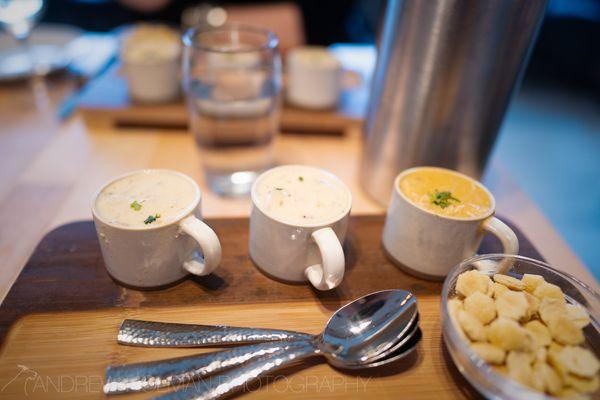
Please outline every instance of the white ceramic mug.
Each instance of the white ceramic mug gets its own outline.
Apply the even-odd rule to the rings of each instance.
[[[126,29],[121,37],[120,60],[122,64],[121,72],[126,77],[129,95],[135,102],[146,103],[158,103],[176,100],[180,94],[181,43],[179,33],[164,25],[158,24],[148,24],[142,23]]]
[[[122,70],[126,78],[130,96],[135,102],[146,103],[158,103],[176,100],[180,94],[180,87],[179,78],[180,62],[178,58],[163,60],[150,63],[139,62],[123,61]]]
[[[308,46],[290,50],[286,59],[287,63],[287,79],[286,96],[289,103],[301,107],[313,109],[326,109],[335,107],[339,99],[342,87],[343,68],[340,62],[325,48]]]
[[[158,287],[178,281],[190,273],[199,276],[208,275],[217,268],[221,259],[221,247],[218,237],[212,229],[201,220],[201,194],[198,185],[188,176],[175,171],[161,170],[184,178],[195,189],[195,198],[183,212],[167,224],[144,228],[123,227],[105,220],[97,212],[96,201],[102,190],[112,183],[125,177],[154,170],[144,170],[129,173],[116,178],[105,184],[94,197],[92,204],[92,213],[106,268],[112,277],[118,281],[131,286],[143,288]]]
[[[436,214],[419,207],[410,201],[401,191],[400,184],[403,177],[417,169],[434,167],[416,167],[404,171],[395,179],[391,200],[384,227],[382,240],[384,248],[393,261],[408,272],[427,279],[443,279],[454,266],[465,259],[474,255],[478,249],[485,233],[491,233],[501,241],[504,254],[518,254],[519,248],[518,240],[514,232],[504,223],[493,215],[495,211],[495,199],[488,189],[478,182],[463,174],[453,171],[451,172],[471,181],[481,188],[489,197],[491,204],[489,211],[480,217],[466,218],[457,218]],[[502,271],[506,266],[501,265],[493,268]]]
[[[345,184],[327,171],[319,170],[334,179],[347,193],[347,204],[343,213],[328,220],[315,224],[293,224],[277,219],[261,208],[256,189],[265,176],[278,168],[294,167],[292,166],[281,166],[267,171],[257,178],[251,190],[252,206],[250,221],[249,252],[252,259],[256,265],[270,276],[289,282],[304,282],[308,281],[316,288],[320,290],[329,290],[335,288],[342,282],[345,268],[345,261],[343,246],[347,231],[352,199],[350,191]]]

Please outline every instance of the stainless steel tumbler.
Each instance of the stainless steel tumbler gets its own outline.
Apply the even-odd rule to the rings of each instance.
[[[364,130],[365,137],[360,179],[365,190],[383,205],[389,201],[394,178],[402,169],[422,165],[441,166],[456,169],[476,178],[481,175],[513,92],[522,75],[544,13],[546,0],[389,0],[380,41],[377,64],[371,90],[371,97]]]

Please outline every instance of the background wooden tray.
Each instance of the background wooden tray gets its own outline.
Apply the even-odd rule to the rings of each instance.
[[[112,281],[105,271],[92,221],[68,224],[49,233],[38,246],[0,308],[0,338],[4,338],[0,356],[0,393],[2,398],[22,398],[26,392],[32,398],[100,398],[104,370],[108,364],[165,358],[203,351],[179,349],[143,349],[116,345],[115,339],[118,326],[124,318],[136,317],[156,320],[211,324],[247,325],[300,330],[317,333],[334,310],[354,298],[376,290],[399,288],[410,290],[418,297],[423,339],[414,357],[385,370],[358,374],[347,374],[316,360],[306,368],[293,368],[261,382],[249,396],[282,398],[362,398],[367,395],[394,399],[401,393],[413,398],[459,398],[476,395],[452,364],[442,344],[439,311],[439,295],[441,283],[421,280],[402,272],[384,256],[380,243],[384,216],[361,216],[352,218],[349,237],[345,247],[348,260],[348,268],[343,284],[334,291],[318,292],[305,285],[288,285],[268,279],[253,266],[247,255],[248,219],[213,219],[207,221],[219,235],[223,249],[223,261],[216,273],[208,277],[189,279],[173,287],[158,291],[139,291],[121,287]],[[540,255],[517,229],[521,245],[521,254],[540,259]],[[497,252],[500,245],[486,238],[480,252]]]
[[[137,104],[131,100],[128,94],[126,79],[119,71],[118,61],[100,75],[88,83],[77,97],[75,104],[87,123],[95,126],[148,127],[186,129],[188,124],[187,110],[183,100],[171,103],[151,105]],[[330,47],[331,52],[340,60],[352,85],[341,92],[340,101],[335,109],[320,111],[301,109],[284,104],[280,116],[280,128],[281,132],[336,134],[343,135],[349,127],[358,126],[362,123],[368,101],[371,75],[375,65],[375,51],[373,46],[338,44]]]
[[[176,129],[188,129],[188,112],[183,100],[168,103],[152,104],[141,104],[133,102],[128,95],[126,80],[118,72],[119,65],[114,65],[104,73],[87,84],[78,96],[77,107],[87,124],[97,127],[146,127]],[[339,109],[319,111],[301,109],[286,105],[282,108],[280,116],[280,128],[282,132],[335,134],[342,135],[347,128],[362,124],[361,115],[357,115],[355,104],[348,101],[341,101]]]

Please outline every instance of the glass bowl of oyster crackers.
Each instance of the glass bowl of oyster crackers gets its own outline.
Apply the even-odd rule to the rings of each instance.
[[[600,296],[596,291],[575,278],[540,261],[524,257],[500,254],[489,254],[471,258],[454,267],[444,282],[441,307],[443,338],[448,351],[457,367],[473,386],[488,398],[507,399],[543,399],[552,398],[583,399],[600,398]]]

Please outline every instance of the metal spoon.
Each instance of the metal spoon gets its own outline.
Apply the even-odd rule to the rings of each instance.
[[[297,332],[281,330],[198,325],[155,322],[131,320],[125,320],[120,328],[117,340],[120,344],[149,347],[200,347],[221,344],[253,343],[276,340],[310,339],[313,335]],[[382,312],[390,312],[390,305],[396,304],[397,308],[391,308],[396,314],[386,316],[387,321],[380,326],[383,327],[392,322],[396,316],[403,315],[409,318],[416,318],[416,304],[414,313],[404,314],[404,309],[397,305],[402,302],[404,308],[408,309],[415,300],[413,295],[409,292],[401,290],[388,290],[370,294],[343,307],[336,314],[347,307],[357,307],[368,299],[376,306],[386,296],[391,296],[387,300],[388,308]],[[347,330],[353,335],[359,330],[369,328],[370,321],[361,320],[362,326],[347,326]],[[399,338],[405,332],[398,332]],[[405,325],[404,321],[394,321],[399,322]]]
[[[337,311],[327,324],[328,329],[321,335],[295,342],[264,343],[259,345],[239,347],[235,349],[153,362],[109,367],[106,376],[105,394],[147,390],[187,382],[225,369],[264,355],[277,353],[303,342],[315,342],[328,333],[330,343],[342,339],[351,345],[355,335],[360,334],[361,338],[354,346],[362,347],[365,354],[372,353],[356,359],[346,355],[343,363],[336,359],[337,353],[344,355],[347,346],[341,346],[336,353],[330,353],[331,363],[343,368],[361,368],[358,364],[364,364],[371,360],[377,360],[397,351],[414,333],[417,329],[418,314],[416,310],[416,299],[407,291],[385,291],[372,294],[357,300]],[[379,335],[379,341],[372,340]]]
[[[201,399],[205,400],[216,399],[227,396],[249,384],[253,380],[257,379],[264,375],[277,369],[280,362],[282,362],[282,352],[278,352],[258,359],[220,375],[215,379],[209,381],[198,382],[183,388],[162,396],[155,397],[155,399],[166,400],[191,399]],[[411,355],[415,350],[422,337],[422,331],[418,327],[410,334],[410,339],[401,347],[384,359],[373,363],[366,364],[360,369],[373,368],[377,368],[397,362]],[[261,367],[266,365],[276,367],[268,370]],[[236,380],[240,378],[244,379],[251,378],[242,382]]]
[[[114,394],[144,391],[187,383],[244,363],[269,354],[280,353],[295,343],[280,341],[247,346],[242,346],[231,349],[163,360],[131,364],[112,366],[107,369],[104,390],[105,394]],[[387,364],[403,357],[403,351],[412,349],[408,346],[414,338],[418,330],[418,315],[409,326],[408,333],[389,349],[390,355],[380,361],[378,356],[366,364],[347,365],[342,368],[349,369],[359,369],[376,367]]]
[[[311,357],[321,355],[331,364],[337,367],[358,369],[360,364],[368,365],[368,361],[384,352],[386,356],[392,354],[388,351],[393,348],[398,336],[391,333],[396,329],[395,334],[399,328],[404,333],[400,337],[405,336],[415,318],[416,312],[416,301],[410,292],[398,303],[395,291],[383,291],[361,298],[337,311],[328,322],[323,332],[310,340],[301,340],[287,343],[288,348],[249,362],[243,366],[225,372],[216,379],[201,382],[160,397],[160,399],[218,399],[244,387],[249,383],[264,375]],[[390,320],[390,315],[396,315],[393,308],[402,309],[403,313]],[[402,327],[393,323],[401,320],[405,323]],[[402,318],[403,314],[413,314],[412,318]],[[378,362],[382,366],[385,359]]]
[[[305,333],[283,330],[221,326],[216,326],[189,324],[170,323],[125,319],[120,327],[117,338],[118,344],[147,347],[201,347],[225,344],[239,344],[258,343],[270,341],[302,339],[307,339],[313,336]]]
[[[145,391],[190,382],[206,376],[211,375],[229,368],[241,365],[248,361],[270,354],[281,352],[288,348],[290,342],[278,341],[236,347],[231,349],[149,362],[111,366],[107,368],[103,390],[105,394],[116,394]]]
[[[402,352],[407,349],[407,345],[409,345],[420,332],[419,325],[418,326],[419,316],[417,312],[414,320],[409,325],[405,335],[394,343],[389,349],[377,356],[371,358],[367,361],[363,363],[357,364],[350,363],[341,365],[342,364],[336,365],[333,362],[332,365],[345,369],[361,369],[378,367],[395,361],[397,359],[392,359]],[[420,339],[420,336],[417,341],[417,343]]]

